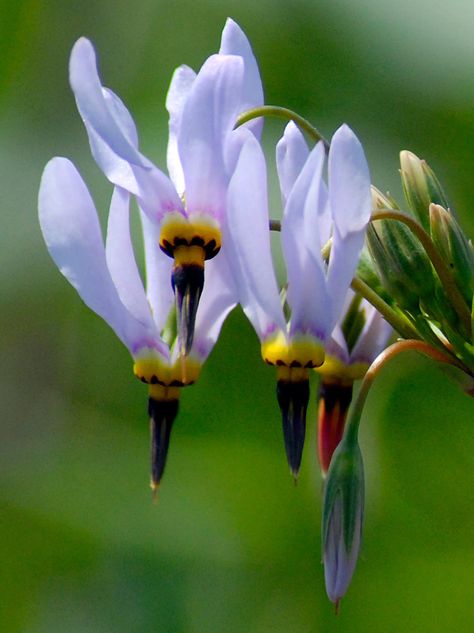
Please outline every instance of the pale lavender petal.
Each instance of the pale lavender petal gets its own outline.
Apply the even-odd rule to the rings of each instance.
[[[261,106],[264,102],[262,85],[258,65],[247,37],[237,23],[230,18],[228,18],[222,33],[221,44],[219,53],[223,55],[236,55],[242,57],[244,62],[244,76],[240,102],[237,114]],[[259,138],[263,127],[263,117],[249,122],[245,125],[249,129]]]
[[[276,161],[283,204],[285,203],[308,157],[309,150],[302,133],[292,120],[286,127],[283,136],[276,145]]]
[[[362,146],[353,132],[347,125],[342,125],[336,132],[332,138],[329,154],[328,169],[329,199],[334,222],[341,236],[345,238],[347,234],[364,229],[369,221],[371,210],[370,174]]]
[[[115,188],[111,203],[108,221],[106,244],[106,261],[114,284],[122,302],[135,318],[152,330],[154,326],[152,317],[136,262],[130,231],[130,215],[129,211],[130,199],[130,194],[123,189]]]
[[[361,306],[365,313],[366,321],[363,329],[351,353],[351,362],[364,362],[371,364],[387,345],[389,340],[393,334],[393,329],[376,309],[364,299]]]
[[[75,96],[79,111],[87,126],[91,127],[110,147],[119,157],[129,162],[147,168],[147,161],[140,154],[124,133],[119,121],[115,118],[116,111],[110,107],[105,99],[97,69],[95,52],[90,41],[83,37],[77,41],[72,50],[70,61],[70,83]]]
[[[203,293],[199,304],[195,326],[193,347],[190,353],[198,356],[202,362],[207,358],[216,342],[225,319],[238,302],[238,295],[232,272],[225,253],[225,248],[221,250],[217,256],[206,263],[205,272],[205,281]]]
[[[281,237],[287,269],[288,287],[287,298],[291,311],[291,334],[298,332],[312,334],[323,340],[329,335],[328,326],[328,300],[324,267],[320,256],[316,259],[307,247],[305,235],[305,218],[306,206],[316,204],[314,197],[315,171],[315,159],[309,161],[308,165],[297,180],[292,189],[286,205],[282,223]],[[312,226],[312,231],[317,232],[317,226]]]
[[[158,222],[167,211],[182,210],[182,203],[171,181],[145,157],[138,150],[138,139],[132,117],[122,102],[112,91],[102,88],[97,70],[94,50],[90,42],[82,37],[75,45],[71,54],[70,67],[70,82],[75,95],[78,108],[85,124],[94,158],[108,179],[114,184],[123,188],[139,197],[143,208],[154,221]]]
[[[337,228],[335,228],[330,255],[327,277],[327,285],[328,291],[331,297],[331,318],[332,320],[331,331],[341,317],[346,295],[355,273],[365,238],[365,228],[357,232],[349,233],[345,238],[341,237]]]
[[[178,137],[178,149],[185,180],[186,204],[188,212],[206,212],[221,220],[225,213],[225,200],[228,181],[224,159],[224,145],[225,137],[233,128],[238,108],[243,77],[243,59],[235,56],[213,55],[204,64],[193,84],[183,109]]]
[[[320,142],[310,152],[302,170],[293,187],[294,191],[301,191],[300,196],[304,198],[304,234],[306,241],[306,245],[315,260],[322,263],[321,248],[326,245],[328,230],[327,195],[327,189],[323,179],[323,171],[325,159],[324,145]]]
[[[286,326],[280,301],[278,288],[274,272],[271,252],[267,204],[266,169],[264,156],[259,144],[250,132],[244,145],[235,171],[230,182],[228,196],[228,235],[224,234],[223,249],[226,248],[228,260],[231,264],[239,295],[239,301],[261,340],[273,329],[277,327],[284,330]]]
[[[326,351],[326,354],[337,358],[346,364],[349,362],[349,355],[345,338],[340,325],[336,325],[332,332],[330,337],[325,347]]]
[[[64,158],[51,159],[45,169],[42,178],[39,195],[39,219],[45,242],[52,257],[61,272],[78,292],[82,299],[89,307],[106,321],[133,354],[139,346],[147,344],[157,347],[162,347],[145,325],[133,317],[121,301],[107,266],[104,246],[97,214],[92,199],[81,177],[71,162]]]
[[[178,151],[178,136],[184,104],[188,96],[194,81],[196,77],[196,73],[186,65],[182,65],[175,70],[169,88],[166,101],[166,107],[169,113],[169,136],[167,150],[167,162],[168,172],[175,187],[181,197],[184,193],[184,177],[181,163]]]
[[[171,283],[171,271],[173,264],[173,259],[163,253],[159,247],[159,240],[160,228],[154,221],[153,223],[143,211],[140,215],[143,229],[145,262],[146,274],[146,289],[147,299],[152,312],[153,318],[158,332],[161,332],[165,324],[174,301],[174,295]]]

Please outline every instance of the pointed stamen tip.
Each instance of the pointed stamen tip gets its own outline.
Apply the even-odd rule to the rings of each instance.
[[[338,598],[334,603],[334,607],[335,615],[338,616],[340,611],[340,598]]]
[[[298,483],[299,471],[291,470],[291,474],[293,479],[293,483],[294,487],[297,487]]]
[[[152,492],[152,502],[155,506],[157,504],[160,482],[151,480],[150,485]]]

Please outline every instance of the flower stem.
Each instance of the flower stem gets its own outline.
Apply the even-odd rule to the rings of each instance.
[[[417,351],[427,356],[436,361],[448,364],[463,370],[463,368],[456,359],[424,342],[419,340],[405,340],[394,343],[382,352],[371,365],[367,371],[363,380],[358,394],[346,425],[346,430],[344,436],[344,441],[351,443],[356,442],[363,408],[369,393],[371,386],[385,364],[399,354],[406,351]]]
[[[317,129],[313,126],[307,120],[291,110],[283,107],[275,106],[265,105],[260,107],[249,110],[239,115],[235,127],[238,127],[249,121],[262,116],[270,116],[284,119],[295,122],[315,143],[322,140],[327,151],[329,148],[329,143]]]
[[[352,289],[363,297],[377,309],[391,326],[403,337],[407,339],[420,339],[420,335],[417,331],[405,317],[394,310],[369,286],[358,277],[354,277],[351,284]]]
[[[423,246],[433,266],[436,271],[445,291],[468,335],[470,336],[472,327],[471,320],[471,315],[450,271],[435,246],[430,236],[416,220],[406,213],[391,209],[380,209],[373,213],[371,217],[371,221],[387,219],[391,219],[399,221],[405,224],[416,236]]]

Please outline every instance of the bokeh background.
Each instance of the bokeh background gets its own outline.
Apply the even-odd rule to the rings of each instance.
[[[197,68],[217,47],[226,16],[233,16],[248,34],[260,64],[268,103],[290,106],[311,120],[328,136],[345,120],[355,129],[365,145],[375,184],[399,197],[398,151],[407,147],[428,160],[441,178],[469,234],[474,230],[474,5],[466,0],[440,4],[424,0],[216,1],[106,0],[0,0],[0,339],[0,631],[7,633],[147,633],[153,631],[177,633],[281,633],[455,631],[474,631],[473,403],[430,362],[414,356],[396,360],[377,382],[365,410],[361,440],[367,471],[367,502],[363,554],[338,618],[325,596],[320,551],[320,479],[315,452],[315,402],[310,406],[308,437],[298,486],[294,488],[284,457],[273,372],[262,364],[255,335],[238,310],[232,314],[198,384],[184,393],[158,505],[152,505],[148,485],[148,430],[145,388],[132,377],[129,355],[105,324],[84,306],[50,261],[37,224],[37,190],[43,166],[54,154],[68,156],[80,167],[104,218],[111,190],[90,157],[86,137],[67,82],[68,55],[75,38],[87,34],[96,45],[103,81],[121,95],[135,116],[144,153],[164,166],[167,125],[164,100],[171,73],[182,62]],[[272,121],[265,134],[269,158],[283,125]]]

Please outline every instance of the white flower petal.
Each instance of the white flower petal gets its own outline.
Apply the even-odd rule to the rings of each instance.
[[[136,262],[130,231],[130,215],[129,211],[130,199],[130,194],[123,189],[115,188],[111,203],[108,221],[106,244],[106,261],[114,284],[122,302],[135,318],[143,323],[150,329],[154,328],[152,317]]]
[[[283,136],[276,145],[276,161],[283,203],[284,205],[309,155],[309,150],[302,134],[294,122],[292,120],[286,127]]]
[[[104,96],[97,70],[95,53],[92,44],[86,38],[82,37],[77,41],[72,50],[70,61],[70,83],[75,96],[79,111],[87,126],[91,127],[109,146],[119,157],[129,162],[147,168],[147,163],[124,133],[119,123],[115,118],[113,108],[109,107]]]
[[[342,125],[336,132],[331,141],[328,165],[329,199],[334,222],[342,238],[352,232],[361,230],[367,226],[371,212],[370,174],[362,146],[353,132],[347,125]]]
[[[237,23],[230,18],[228,18],[222,33],[221,44],[219,54],[226,55],[237,55],[243,58],[244,64],[244,77],[241,98],[237,114],[261,106],[264,102],[262,85],[258,65],[247,37]],[[249,122],[245,125],[249,129],[259,138],[263,127],[263,117]]]
[[[132,353],[144,342],[148,342],[152,335],[147,328],[130,314],[121,301],[107,267],[104,247],[97,215],[93,202],[85,185],[72,163],[66,159],[57,157],[53,159],[47,164],[42,177],[39,195],[39,219],[45,242],[54,261],[62,273],[76,290],[87,305],[106,321]]]
[[[298,332],[312,334],[323,340],[328,336],[327,304],[328,300],[324,267],[321,256],[315,258],[308,248],[305,233],[305,216],[307,212],[307,207],[312,207],[317,203],[317,183],[320,176],[320,167],[317,161],[317,152],[308,163],[292,189],[286,205],[282,223],[281,237],[287,269],[288,285],[287,299],[291,309],[291,334]],[[315,222],[310,228],[314,235],[317,231],[317,226]]]
[[[158,225],[150,220],[148,216],[142,212],[140,215],[142,223],[144,240],[145,265],[147,278],[146,285],[147,299],[152,312],[157,331],[161,332],[165,324],[174,301],[174,295],[171,283],[171,271],[173,264],[173,260],[159,249],[159,236],[160,230]]]
[[[223,248],[218,255],[206,263],[205,274],[205,282],[202,296],[199,305],[195,324],[194,339],[191,355],[197,354],[202,362],[207,358],[216,342],[225,319],[238,302],[238,295],[232,272]]]
[[[175,70],[171,81],[166,100],[166,107],[169,113],[169,137],[167,149],[167,162],[168,172],[175,187],[181,197],[184,193],[184,189],[185,185],[182,167],[178,152],[178,136],[181,120],[182,111],[186,100],[196,77],[196,73],[188,66],[182,65]]]
[[[267,203],[266,168],[263,153],[258,142],[251,133],[247,132],[248,137],[242,149],[241,154],[229,186],[228,197],[228,235],[224,234],[227,239],[223,244],[235,278],[241,305],[261,340],[275,327],[287,330],[280,303],[279,292],[274,272],[271,252]]]
[[[338,323],[334,328],[328,341],[326,345],[326,354],[337,358],[346,364],[349,362],[349,355],[345,338],[341,328]]]
[[[70,82],[75,95],[78,108],[85,124],[94,158],[108,179],[114,184],[139,197],[142,206],[152,220],[159,222],[164,213],[171,211],[182,210],[182,203],[171,181],[163,173],[138,151],[138,139],[132,117],[120,99],[111,91],[102,87],[98,76],[94,51],[90,42],[82,37],[76,43],[71,54],[70,67]]]
[[[225,199],[228,180],[224,160],[224,145],[225,137],[233,128],[238,111],[243,75],[243,60],[235,56],[213,55],[204,64],[193,84],[183,109],[178,139],[178,148],[185,179],[186,203],[188,212],[206,212],[221,220],[225,212]]]
[[[345,238],[341,237],[336,227],[334,231],[327,275],[327,287],[331,297],[331,309],[332,330],[336,323],[341,317],[347,291],[353,279],[364,243],[365,237],[365,227],[361,230],[356,232],[348,233]]]
[[[393,329],[375,308],[365,300],[363,300],[361,307],[365,312],[366,322],[362,331],[351,353],[351,362],[363,362],[372,363],[387,345],[390,338],[393,334]]]

